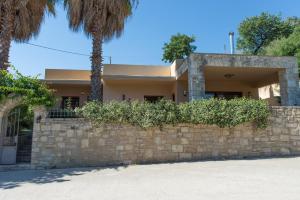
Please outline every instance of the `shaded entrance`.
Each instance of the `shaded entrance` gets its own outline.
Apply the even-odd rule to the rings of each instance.
[[[29,163],[30,163],[31,159],[32,138],[33,128],[33,111],[26,106],[18,106],[9,112],[5,120],[5,126],[6,126],[3,139],[2,162],[2,164]]]

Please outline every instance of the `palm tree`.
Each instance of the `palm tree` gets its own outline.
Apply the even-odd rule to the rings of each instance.
[[[70,28],[76,31],[83,29],[88,37],[92,37],[93,43],[92,55],[90,56],[91,62],[91,100],[97,100],[102,102],[103,98],[101,75],[103,60],[102,51],[102,47],[103,43],[115,37],[120,37],[124,29],[124,25],[126,20],[132,13],[132,9],[137,2],[137,0],[65,0],[65,7],[68,13],[69,23]]]
[[[44,18],[46,12],[50,13],[55,15],[54,7],[56,0],[0,0],[0,63],[0,69],[7,70],[9,59],[9,54],[10,46],[13,39],[17,42],[23,42],[27,41],[33,37],[38,35],[40,28]]]

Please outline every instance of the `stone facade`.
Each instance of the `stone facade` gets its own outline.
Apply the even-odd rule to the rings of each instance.
[[[123,164],[170,162],[212,159],[261,157],[270,156],[300,155],[300,107],[274,107],[269,122],[269,127],[263,130],[258,130],[250,123],[242,125],[232,129],[226,128],[222,129],[215,126],[197,125],[187,125],[167,126],[162,129],[156,128],[144,130],[140,128],[127,125],[118,125],[118,124],[95,127],[88,121],[83,119],[52,119],[46,118],[41,113],[35,116],[42,120],[36,122],[34,128],[32,156],[32,165],[36,168],[72,167],[89,166],[99,166]]]

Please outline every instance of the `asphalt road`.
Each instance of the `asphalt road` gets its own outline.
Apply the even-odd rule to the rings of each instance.
[[[0,172],[0,200],[94,200],[183,200],[187,199],[208,200],[285,200],[300,200],[300,158],[285,158],[283,159],[249,160],[235,161],[213,161],[188,163],[166,164],[147,165],[123,167],[111,168],[96,168],[55,170]]]

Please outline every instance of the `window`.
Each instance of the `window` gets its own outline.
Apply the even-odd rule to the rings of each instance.
[[[209,98],[221,98],[229,100],[232,99],[237,98],[241,98],[242,96],[242,92],[206,92],[206,97]]]
[[[150,103],[154,103],[158,101],[163,98],[165,97],[162,96],[144,96],[144,100],[150,102]]]
[[[69,97],[62,97],[62,103],[61,108],[64,109],[76,109],[74,108],[79,107],[80,98],[78,97],[73,97],[67,96]]]

